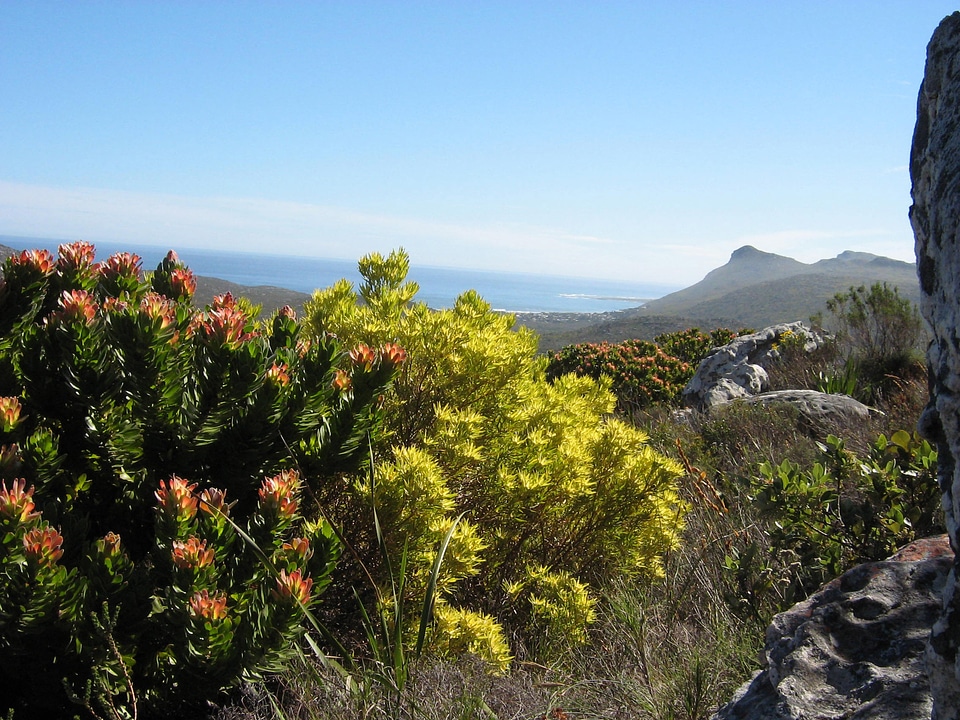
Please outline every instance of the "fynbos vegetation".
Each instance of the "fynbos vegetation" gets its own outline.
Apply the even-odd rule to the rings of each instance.
[[[363,257],[359,288],[344,280],[313,295],[302,322],[287,308],[262,321],[251,303],[227,295],[202,308],[192,306],[193,277],[172,253],[147,274],[134,255],[120,254],[96,264],[91,246],[78,242],[59,251],[18,253],[4,262],[0,301],[0,672],[0,712],[23,716],[158,717],[165,714],[236,718],[706,717],[752,671],[764,627],[772,615],[857,562],[884,557],[903,542],[940,530],[935,450],[904,428],[926,390],[911,355],[917,329],[913,308],[888,287],[856,288],[829,303],[838,337],[810,355],[800,343],[783,342],[770,375],[774,385],[851,393],[888,411],[867,425],[827,436],[786,406],[758,407],[736,404],[681,420],[675,413],[679,395],[705,353],[735,336],[730,330],[691,330],[617,344],[580,344],[540,358],[536,337],[469,291],[439,312],[418,301],[404,252]]]
[[[289,312],[281,311],[265,326],[255,327],[250,309],[227,295],[202,311],[190,306],[193,278],[172,253],[146,278],[135,255],[118,255],[94,265],[91,245],[63,245],[58,260],[43,252],[25,252],[6,261],[0,303],[3,439],[0,493],[0,625],[3,703],[32,715],[63,713],[72,700],[98,715],[130,717],[173,711],[216,697],[221,690],[281,668],[297,641],[304,610],[316,603],[340,552],[333,531],[322,521],[305,522],[302,510],[304,485],[322,484],[332,472],[354,467],[363,459],[363,437],[377,425],[376,401],[396,370],[391,354],[363,348],[349,355],[329,336],[301,337],[301,327]]]

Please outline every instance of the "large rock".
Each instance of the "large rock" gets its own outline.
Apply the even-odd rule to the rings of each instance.
[[[683,406],[704,410],[721,403],[762,393],[768,388],[768,377],[764,366],[779,357],[777,348],[787,334],[802,338],[807,351],[815,350],[824,339],[800,322],[775,325],[755,333],[738,337],[726,345],[714,349],[701,361],[695,374],[682,393]]]
[[[918,101],[918,117],[914,133],[910,164],[913,204],[910,210],[921,291],[921,311],[934,336],[927,355],[932,398],[919,423],[920,433],[937,443],[939,455],[939,475],[948,532],[955,552],[960,545],[960,471],[956,462],[960,454],[960,236],[960,34],[960,13],[954,13],[940,24],[928,45],[926,67]],[[956,558],[954,570],[945,587],[942,612],[933,629],[927,654],[928,670],[934,702],[934,720],[957,720],[960,716],[960,597],[956,582]]]
[[[940,612],[940,596],[954,560],[946,537],[916,542],[890,560],[860,565],[824,586],[817,594],[776,617],[767,632],[764,652],[765,668],[739,690],[734,699],[714,716],[714,720],[832,719],[867,720],[904,720],[930,716],[932,704],[930,690],[924,671],[924,652],[930,627]]]
[[[829,394],[811,390],[792,390],[772,391],[738,400],[744,403],[766,405],[787,403],[796,408],[809,426],[831,432],[837,432],[852,425],[868,421],[872,413],[876,411],[847,395]]]

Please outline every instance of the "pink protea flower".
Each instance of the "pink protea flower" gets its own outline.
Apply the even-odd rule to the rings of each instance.
[[[214,559],[214,550],[207,547],[206,541],[193,536],[184,541],[174,541],[171,552],[174,565],[183,569],[197,569],[211,565]]]
[[[335,375],[332,384],[334,388],[340,392],[345,392],[350,390],[352,386],[352,381],[350,375],[345,371],[339,368],[335,373]]]
[[[350,351],[349,355],[355,366],[361,366],[368,370],[371,370],[377,358],[376,352],[366,344],[360,343]]]
[[[297,315],[293,308],[288,305],[286,305],[278,310],[278,315],[281,317],[292,320],[297,320]]]
[[[194,617],[201,618],[208,620],[220,620],[226,617],[227,613],[227,599],[225,595],[219,594],[211,596],[208,590],[205,589],[194,594],[189,601],[190,612]]]
[[[90,325],[94,320],[99,307],[91,294],[82,290],[71,290],[62,292],[59,303],[62,309],[53,314],[60,320],[79,320]]]
[[[20,523],[26,523],[38,517],[39,513],[33,512],[35,505],[32,499],[34,491],[33,486],[25,490],[25,479],[17,479],[12,481],[9,490],[5,481],[0,483],[0,517]]]
[[[200,502],[199,506],[200,510],[210,515],[215,515],[220,514],[227,515],[233,503],[229,504],[226,501],[226,492],[217,488],[207,488],[202,491],[199,498]]]
[[[84,241],[77,241],[77,242],[66,244],[61,244],[58,249],[59,255],[57,265],[61,271],[70,270],[77,270],[92,267],[95,255],[95,249],[93,245]]]
[[[290,381],[289,374],[288,375],[289,367],[284,363],[277,364],[275,363],[266,371],[265,375],[266,379],[276,385],[282,387],[288,385]]]
[[[271,478],[265,478],[259,491],[261,509],[266,512],[274,511],[282,517],[292,518],[298,507],[297,495],[300,485],[300,478],[295,470],[285,470]]]
[[[125,252],[121,252],[110,256],[107,260],[96,265],[97,272],[103,277],[108,279],[125,278],[139,278],[142,261],[140,257],[133,253]]]
[[[177,298],[183,298],[187,299],[192,298],[195,293],[197,285],[196,279],[192,271],[187,268],[175,268],[170,275],[170,285]]]
[[[44,275],[49,275],[54,271],[56,264],[52,254],[46,250],[26,250],[16,255],[12,256],[10,260],[13,265],[32,268]]]
[[[308,539],[303,537],[297,537],[282,545],[282,550],[292,552],[299,556],[304,562],[312,556],[313,552]]]
[[[97,541],[97,547],[104,557],[118,557],[121,553],[120,536],[113,532],[108,532],[105,536]]]
[[[188,484],[186,480],[174,475],[167,481],[160,480],[160,489],[154,493],[159,502],[159,511],[174,519],[192,519],[197,513],[198,500],[193,493],[196,489],[196,483]]]
[[[165,328],[175,323],[176,319],[175,309],[175,305],[173,301],[155,292],[147,292],[140,301],[139,312],[152,320],[161,320],[161,328]]]
[[[248,322],[247,316],[237,305],[231,294],[215,297],[210,310],[194,319],[193,326],[196,333],[210,344],[234,347],[256,336],[256,332],[244,332]]]
[[[63,539],[59,532],[54,528],[48,526],[41,528],[33,528],[25,533],[23,539],[24,548],[27,558],[43,565],[53,565],[63,554],[61,547]]]
[[[18,397],[0,397],[0,424],[3,432],[9,432],[16,428],[19,423],[21,407]]]
[[[399,345],[395,343],[386,343],[383,347],[381,353],[382,357],[392,364],[394,367],[398,367],[406,360],[407,356],[406,351]]]
[[[310,600],[313,581],[311,577],[305,577],[301,571],[298,569],[288,574],[285,570],[281,570],[277,579],[277,588],[272,591],[274,598],[283,601],[297,600],[305,606]]]

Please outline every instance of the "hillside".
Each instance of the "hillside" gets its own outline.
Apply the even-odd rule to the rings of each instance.
[[[883,282],[898,287],[901,293],[915,302],[920,298],[915,265],[866,253],[844,252],[834,258],[807,264],[745,246],[734,252],[727,264],[708,273],[703,280],[685,289],[650,302],[644,306],[650,314],[733,317],[742,320],[745,324],[757,326],[774,322],[804,319],[821,310],[828,298],[853,286]]]
[[[828,299],[853,287],[881,282],[897,287],[901,294],[916,304],[919,300],[919,288],[914,264],[870,254],[847,251],[833,258],[807,264],[745,245],[733,253],[726,264],[710,272],[698,283],[634,309],[584,317],[574,323],[548,314],[526,315],[519,321],[541,334],[541,350],[553,350],[570,343],[604,341],[615,342],[630,338],[652,339],[659,333],[696,326],[707,330],[723,325],[733,329],[763,327],[780,322],[804,320],[824,311]]]

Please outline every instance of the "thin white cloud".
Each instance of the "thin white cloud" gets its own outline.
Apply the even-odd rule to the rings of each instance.
[[[152,245],[168,248],[199,248],[312,256],[353,260],[370,251],[386,252],[403,245],[415,264],[491,270],[514,270],[556,275],[584,276],[683,286],[699,281],[709,271],[725,263],[734,250],[746,244],[806,262],[832,257],[844,250],[857,250],[912,261],[912,240],[878,228],[838,231],[793,229],[720,238],[605,237],[553,227],[507,223],[468,224],[354,211],[345,208],[254,198],[192,197],[86,188],[61,188],[0,181],[0,234]]]
[[[614,258],[597,254],[597,249],[615,250],[619,243],[607,238],[573,233],[553,228],[497,223],[469,225],[352,211],[344,208],[253,198],[207,197],[203,198],[86,188],[58,188],[0,181],[0,233],[17,235],[229,250],[240,250],[351,259],[369,251],[385,251],[403,245],[419,264],[504,270],[509,268],[553,274],[624,275]],[[602,267],[605,262],[614,270],[608,274]]]

